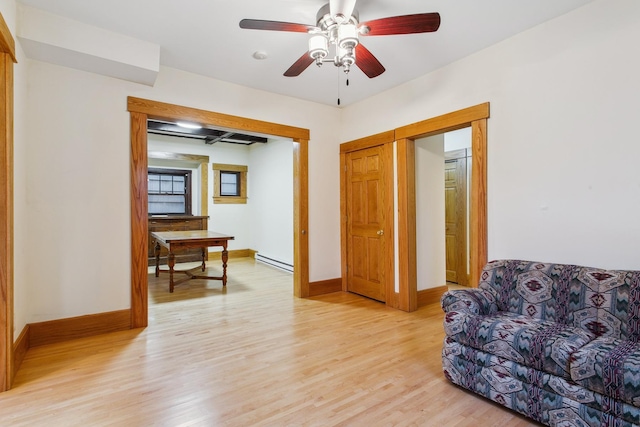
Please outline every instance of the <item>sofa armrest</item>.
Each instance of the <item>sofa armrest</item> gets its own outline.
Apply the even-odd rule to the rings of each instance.
[[[475,288],[463,289],[447,291],[441,298],[441,306],[445,313],[456,312],[460,312],[478,315],[487,315],[496,313],[498,309],[496,302],[492,295],[488,292],[484,290]]]

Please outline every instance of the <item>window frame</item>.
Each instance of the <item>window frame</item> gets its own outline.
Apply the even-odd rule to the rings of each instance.
[[[214,193],[213,200],[215,204],[247,204],[247,179],[248,167],[244,165],[222,164],[216,163],[212,163],[212,166],[214,178]],[[239,176],[239,195],[221,195],[221,175],[224,173],[233,173]]]

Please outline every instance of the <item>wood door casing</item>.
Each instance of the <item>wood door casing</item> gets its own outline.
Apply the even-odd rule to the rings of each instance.
[[[347,195],[347,290],[382,302],[386,301],[386,286],[384,266],[385,247],[384,188],[385,177],[384,168],[384,158],[382,146],[379,146],[348,153],[346,157]]]
[[[446,248],[446,281],[466,286],[468,282],[467,265],[467,233],[466,229],[467,205],[466,188],[467,168],[466,149],[445,154],[445,226]]]
[[[308,227],[308,156],[309,130],[295,127],[160,102],[133,97],[127,97],[127,109],[130,114],[130,127],[131,231],[131,328],[146,327],[148,324],[148,295],[147,268],[148,228],[147,185],[147,118],[167,120],[181,120],[289,138],[293,139],[294,181],[294,224],[293,228],[294,236],[294,295],[298,297],[309,297],[309,250]]]

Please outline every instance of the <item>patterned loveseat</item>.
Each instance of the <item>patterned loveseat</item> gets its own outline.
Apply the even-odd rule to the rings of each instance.
[[[450,381],[547,425],[554,426],[640,426],[640,271],[615,271],[576,266],[515,260],[501,260],[488,263],[483,270],[478,288],[449,291],[443,295],[441,302],[445,313],[444,325],[446,334],[442,355],[444,374]]]

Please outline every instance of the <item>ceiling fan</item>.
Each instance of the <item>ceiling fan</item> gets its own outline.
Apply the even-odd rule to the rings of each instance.
[[[424,13],[383,18],[359,23],[359,15],[355,7],[356,0],[332,0],[318,11],[316,25],[310,25],[266,20],[248,19],[241,20],[239,26],[244,29],[249,29],[307,33],[311,35],[309,42],[309,50],[300,57],[283,75],[289,77],[298,76],[314,62],[319,66],[328,61],[338,67],[342,67],[347,74],[354,64],[370,78],[377,77],[386,70],[379,61],[359,40],[359,36],[370,36],[412,34],[436,31],[440,25],[440,13]],[[333,57],[329,57],[330,47],[334,53]]]

